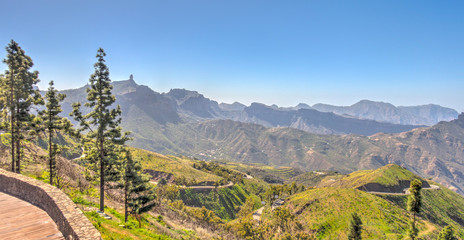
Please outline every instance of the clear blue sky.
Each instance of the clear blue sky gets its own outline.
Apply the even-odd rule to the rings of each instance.
[[[113,1],[14,0],[2,2],[0,45],[6,46],[11,39],[17,41],[33,59],[42,81],[39,87],[43,88],[53,79],[59,89],[75,88],[86,84],[93,69],[96,51],[100,47],[105,49],[112,80],[126,80],[132,73],[137,83],[147,85],[159,92],[165,92],[172,88],[184,88],[197,91],[212,99],[222,102],[238,101],[247,104],[254,102],[290,106],[302,102],[312,104],[320,102],[339,105],[350,105],[362,99],[390,102],[396,105],[413,105],[435,103],[464,112],[464,1],[378,1],[374,0],[338,1],[263,1],[243,0],[223,1],[215,0]],[[0,68],[2,72],[6,67],[2,64]]]

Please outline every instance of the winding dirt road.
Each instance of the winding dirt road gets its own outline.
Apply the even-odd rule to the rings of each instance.
[[[410,195],[409,188],[407,188],[403,190],[403,193],[391,192],[382,192],[366,191],[368,193],[382,195]],[[439,186],[435,185],[430,185],[430,188],[422,188],[422,190],[439,190],[440,188]]]

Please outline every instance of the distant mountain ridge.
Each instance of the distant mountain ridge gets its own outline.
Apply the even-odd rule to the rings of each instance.
[[[124,116],[131,111],[142,111],[159,124],[185,122],[219,119],[227,119],[249,123],[259,124],[268,127],[291,127],[312,133],[325,134],[349,134],[370,135],[381,132],[390,133],[404,132],[422,126],[394,124],[337,115],[332,113],[320,112],[305,104],[300,104],[294,108],[280,108],[276,106],[267,106],[256,102],[247,107],[239,103],[229,104],[219,104],[215,101],[207,98],[198,92],[182,89],[173,89],[167,93],[158,93],[146,86],[138,85],[132,77],[128,80],[113,82],[113,92],[116,96],[116,103],[122,106]],[[66,114],[71,111],[71,104],[78,101],[86,102],[85,85],[83,88],[60,91],[68,95],[62,108]]]
[[[247,118],[243,118],[243,114],[238,118],[231,118],[234,120],[251,123],[261,124],[267,127],[290,127],[302,130],[307,132],[321,134],[349,134],[370,135],[381,132],[394,133],[407,131],[420,126],[404,125],[398,125],[387,123],[382,123],[371,120],[364,120],[342,116],[331,113],[326,113],[311,109],[302,108],[297,110],[286,109],[282,110],[267,106],[263,104],[253,103],[251,106],[244,109]]]
[[[375,120],[381,122],[387,122],[396,124],[413,125],[425,125],[430,126],[442,121],[450,121],[457,118],[458,114],[456,110],[439,106],[439,105],[430,104],[426,105],[405,107],[403,106],[396,107],[392,104],[381,102],[376,102],[367,100],[363,100],[350,106],[336,106],[325,104],[316,104],[311,107],[322,112],[330,112],[341,115],[349,115],[357,118]]]
[[[325,134],[349,134],[370,135],[381,132],[390,133],[395,133],[407,131],[422,126],[394,124],[337,115],[332,113],[321,112],[314,109],[305,104],[300,104],[296,107],[292,108],[281,108],[275,105],[269,106],[259,103],[253,103],[248,107],[240,103],[228,104],[219,104],[215,101],[207,98],[195,91],[191,91],[183,89],[173,89],[169,92],[162,95],[170,98],[178,104],[179,113],[188,119],[204,120],[221,119],[228,119],[248,123],[253,123],[262,125],[266,127],[291,127],[312,133]]]

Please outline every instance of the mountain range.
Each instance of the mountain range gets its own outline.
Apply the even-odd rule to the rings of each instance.
[[[413,125],[395,124],[367,119],[361,119],[350,116],[343,116],[333,113],[317,111],[304,103],[292,108],[280,108],[274,105],[268,106],[258,103],[252,103],[249,107],[239,103],[230,104],[218,103],[205,97],[197,92],[183,89],[173,89],[167,93],[158,93],[145,86],[136,84],[132,77],[128,80],[113,82],[113,92],[117,97],[117,102],[126,113],[137,108],[142,111],[158,124],[187,122],[216,119],[228,119],[242,122],[259,124],[268,127],[291,127],[313,133],[324,134],[348,134],[371,135],[379,132],[392,133],[404,132],[422,126],[420,125]],[[71,104],[78,101],[86,102],[86,86],[80,88],[61,91],[68,96],[64,102],[63,109],[65,114],[71,111]]]
[[[332,170],[347,172],[362,169],[373,169],[392,163],[404,166],[419,175],[430,178],[464,195],[464,152],[464,115],[450,122],[441,122],[431,127],[395,124],[319,111],[302,103],[293,108],[282,108],[256,103],[246,106],[240,103],[228,104],[219,104],[194,91],[174,89],[167,93],[157,93],[146,86],[138,85],[132,78],[128,80],[113,82],[116,104],[121,105],[123,111],[122,122],[123,129],[131,131],[134,138],[130,145],[165,154],[189,156],[202,159],[221,159],[249,163],[260,163],[277,166],[289,166],[305,170]],[[70,112],[72,103],[77,101],[85,102],[85,87],[62,91],[67,97],[63,105],[64,116]],[[433,116],[445,116],[448,109],[437,106],[434,111],[444,111]],[[417,113],[429,113],[420,107],[410,107]],[[423,114],[422,118],[427,118],[428,114]]]
[[[346,115],[364,119],[375,120],[381,122],[387,122],[396,124],[415,125],[425,125],[430,126],[442,121],[449,121],[457,118],[458,114],[457,110],[442,107],[438,105],[431,104],[419,106],[402,106],[396,107],[392,104],[381,102],[375,102],[367,100],[363,100],[350,106],[336,106],[324,104],[316,104],[312,106],[312,108],[322,112],[330,112],[342,115]]]

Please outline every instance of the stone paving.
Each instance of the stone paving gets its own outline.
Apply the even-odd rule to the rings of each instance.
[[[4,193],[0,191],[0,239],[5,240],[34,240],[38,239],[45,240],[60,240],[64,239],[63,235],[58,229],[55,223],[45,211],[29,203]]]
[[[32,205],[37,207],[47,213],[54,222],[59,230],[67,240],[101,240],[101,235],[67,195],[57,188],[45,183],[25,176],[0,169],[0,191],[9,195],[17,197]],[[16,238],[13,240],[20,240],[25,238]],[[6,239],[0,236],[0,240]],[[2,202],[0,202],[0,207],[2,207]],[[41,238],[33,238],[39,240]]]

